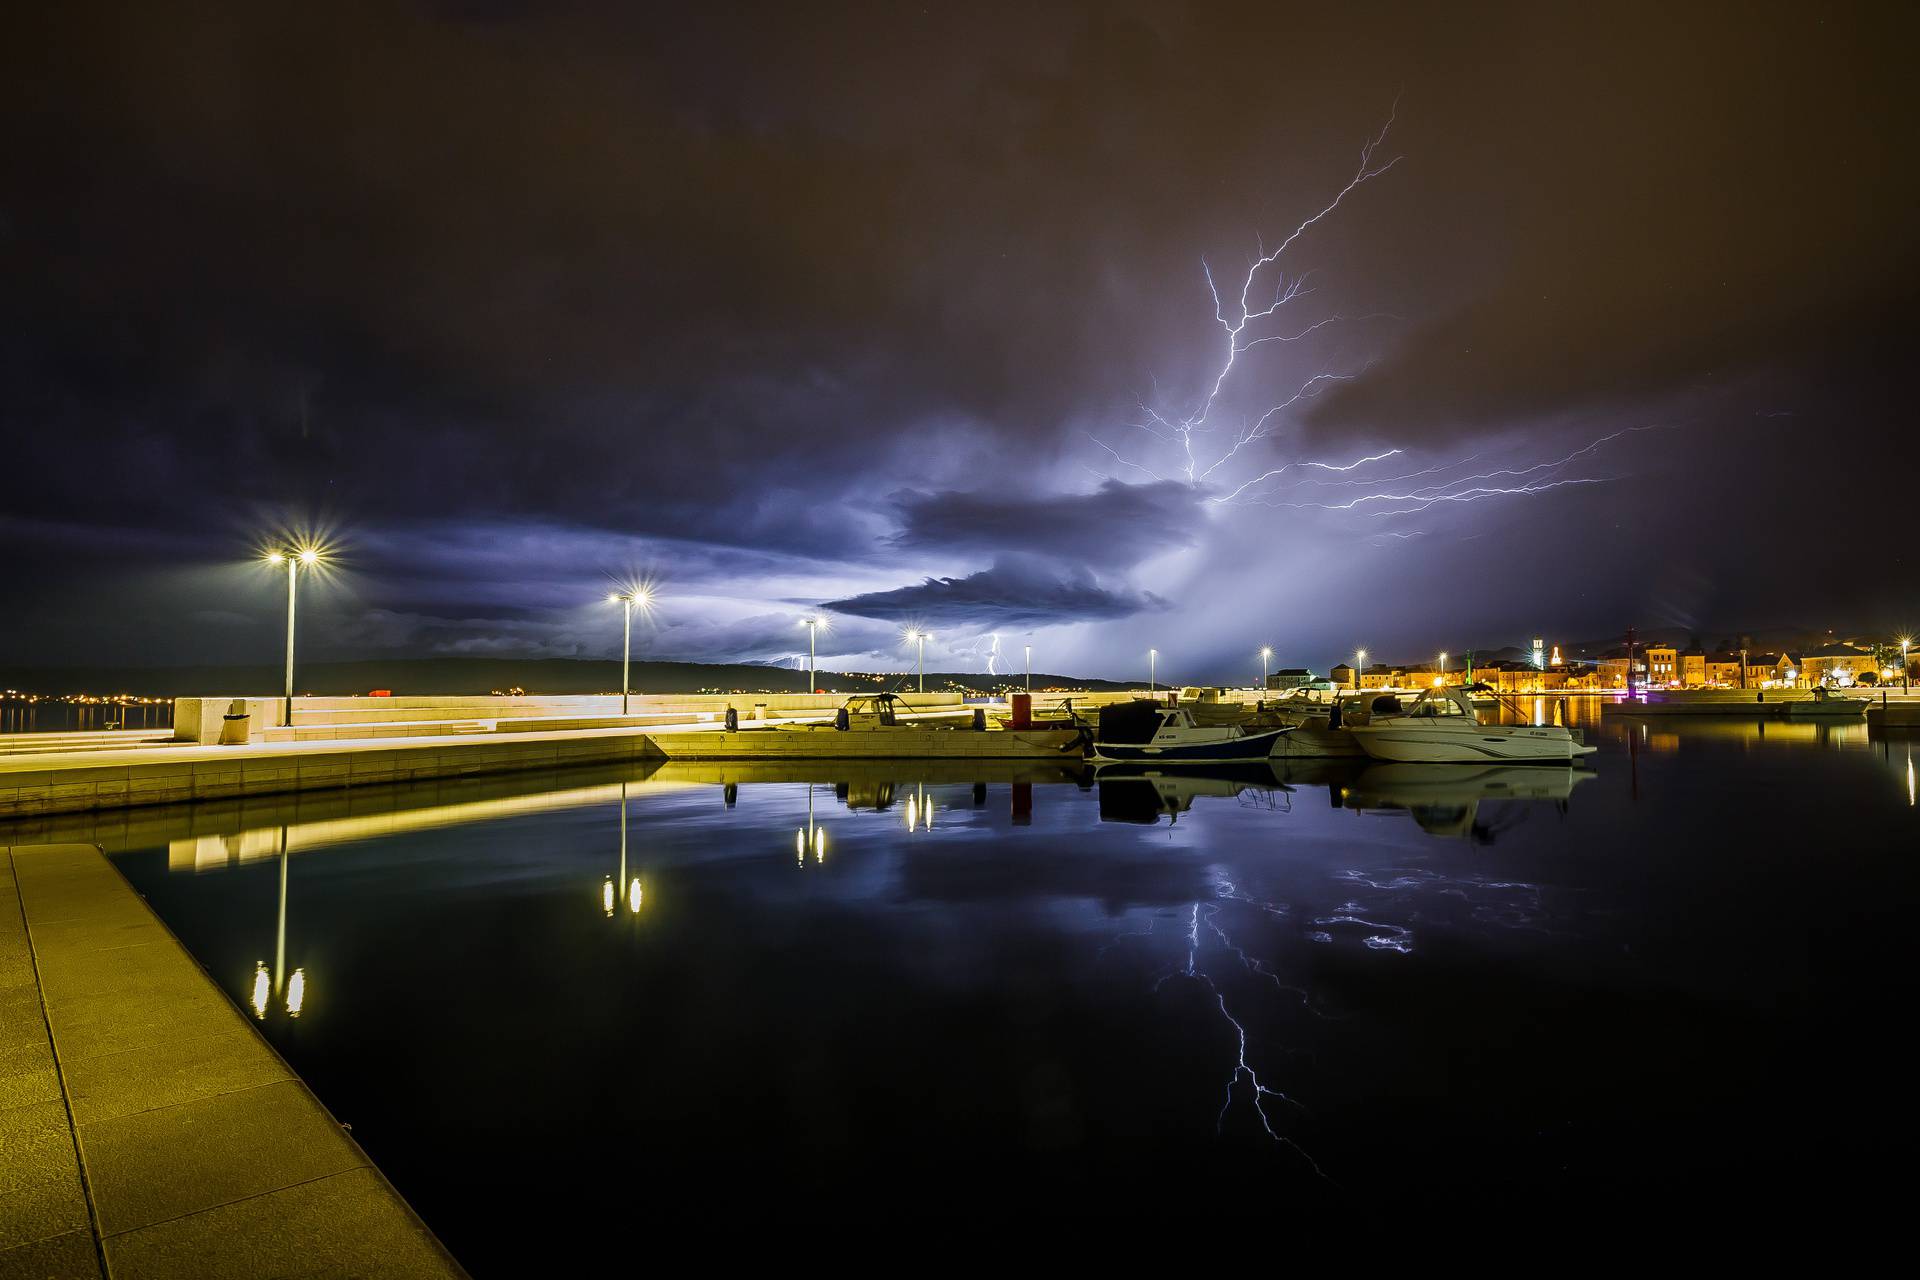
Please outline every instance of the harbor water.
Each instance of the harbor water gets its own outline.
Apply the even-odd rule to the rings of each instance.
[[[475,1275],[508,1274],[536,1247],[555,1274],[634,1257],[635,1242],[741,1222],[853,1227],[922,1218],[1062,1224],[1092,1214],[1144,1228],[1255,1212],[1265,1228],[1523,1206],[1542,1214],[1615,1203],[1639,1214],[1891,1195],[1880,1171],[1915,1135],[1909,1072],[1890,1047],[1915,993],[1906,927],[1920,901],[1914,738],[1871,738],[1863,726],[1701,720],[1679,724],[1588,718],[1587,771],[1295,761],[1286,771],[1178,779],[1088,774],[1050,766],[693,766],[389,797],[377,810],[249,809],[107,842],[116,864]]]

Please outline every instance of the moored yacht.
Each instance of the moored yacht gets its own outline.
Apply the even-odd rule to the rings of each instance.
[[[1469,695],[1456,687],[1424,690],[1409,706],[1388,708],[1375,704],[1365,724],[1354,724],[1347,729],[1369,757],[1386,761],[1455,763],[1563,763],[1596,750],[1577,740],[1567,727],[1556,725],[1501,725],[1480,723]]]

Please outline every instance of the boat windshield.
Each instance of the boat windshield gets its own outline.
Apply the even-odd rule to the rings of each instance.
[[[1451,697],[1429,697],[1423,699],[1413,708],[1412,713],[1417,716],[1434,717],[1463,717],[1470,713]]]

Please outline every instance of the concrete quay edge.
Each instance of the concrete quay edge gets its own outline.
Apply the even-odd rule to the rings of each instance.
[[[351,1138],[127,883],[96,845],[14,845],[0,850],[0,1143],[8,1153],[0,1179],[0,1276],[233,1277],[261,1275],[461,1277],[462,1270]]]
[[[627,729],[515,734],[504,738],[477,735],[233,746],[173,745],[141,749],[100,751],[84,756],[0,756],[0,819],[398,783],[505,772],[557,769],[586,764],[629,763],[661,756],[646,733]]]

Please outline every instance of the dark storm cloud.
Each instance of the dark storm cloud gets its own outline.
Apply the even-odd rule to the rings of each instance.
[[[37,619],[0,645],[51,659],[89,641],[139,654],[195,653],[191,613],[220,612],[215,590],[170,609],[157,566],[216,558],[284,515],[360,536],[363,600],[391,617],[366,644],[492,643],[501,618],[532,644],[570,645],[569,600],[605,572],[662,558],[705,587],[770,571],[720,549],[794,556],[843,573],[815,594],[972,617],[1114,618],[1154,601],[1120,579],[1129,565],[1206,527],[1177,485],[1052,492],[1038,476],[1078,475],[1086,428],[1128,421],[1136,397],[1188,402],[1220,348],[1200,261],[1226,272],[1321,205],[1397,95],[1396,169],[1300,242],[1289,269],[1317,269],[1305,307],[1392,318],[1330,328],[1312,357],[1355,376],[1312,403],[1312,448],[1341,456],[1604,413],[1734,381],[1787,400],[1704,416],[1686,457],[1735,467],[1710,540],[1682,526],[1669,492],[1627,488],[1557,540],[1591,540],[1611,519],[1689,555],[1730,616],[1769,598],[1741,551],[1745,513],[1792,500],[1793,468],[1763,468],[1744,431],[1758,407],[1799,410],[1788,451],[1823,433],[1896,426],[1915,264],[1907,79],[1913,9],[1700,4],[1640,7],[1164,5],[551,6],[489,3],[285,6],[45,5],[13,20],[0,52],[0,425],[12,476],[0,536],[0,614]],[[1863,546],[1905,546],[1884,471],[1831,532]],[[1605,589],[1543,582],[1534,606],[1618,614],[1639,590],[1626,574]],[[1222,419],[1261,409],[1286,372],[1273,346],[1247,356]],[[1826,554],[1804,538],[1767,567],[1774,580],[1815,574]],[[1304,542],[1279,514],[1265,546],[1316,557],[1341,541]],[[1267,467],[1305,446],[1291,423],[1246,460]],[[996,568],[892,592],[866,590],[956,565]],[[1045,556],[1072,568],[1008,572],[1006,554]],[[147,570],[147,587],[104,576],[109,563]],[[152,600],[137,628],[113,600]]]
[[[903,490],[891,498],[901,526],[891,543],[902,548],[993,553],[1007,549],[1054,556],[1104,569],[1127,568],[1151,556],[1193,543],[1204,495],[1191,486],[1172,482],[1131,484],[1109,479],[1092,493],[1065,495],[1006,495],[980,492]]]
[[[1812,11],[1686,5],[1639,11],[1640,22],[1584,21],[1537,10],[1493,35],[1493,49],[1512,52],[1501,76],[1460,80],[1433,106],[1410,104],[1403,194],[1438,224],[1386,241],[1430,282],[1400,343],[1362,377],[1328,391],[1305,416],[1322,437],[1358,428],[1403,438],[1453,435],[1593,405],[1629,405],[1758,376],[1773,395],[1792,377],[1819,387],[1840,366],[1872,366],[1911,324],[1903,313],[1920,280],[1920,243],[1910,227],[1920,188],[1912,160],[1910,74],[1902,54],[1918,33],[1912,6],[1838,6]],[[1855,407],[1885,397],[1869,371],[1864,384],[1838,390]],[[1449,256],[1469,269],[1433,272]],[[1444,238],[1465,239],[1465,253],[1447,249]]]
[[[920,623],[929,626],[962,626],[982,629],[1034,627],[1066,622],[1115,619],[1167,607],[1167,602],[1151,593],[1104,587],[1087,571],[1056,567],[1043,561],[1007,555],[987,569],[961,578],[929,578],[917,585],[869,593],[827,602],[826,609],[862,617]]]

